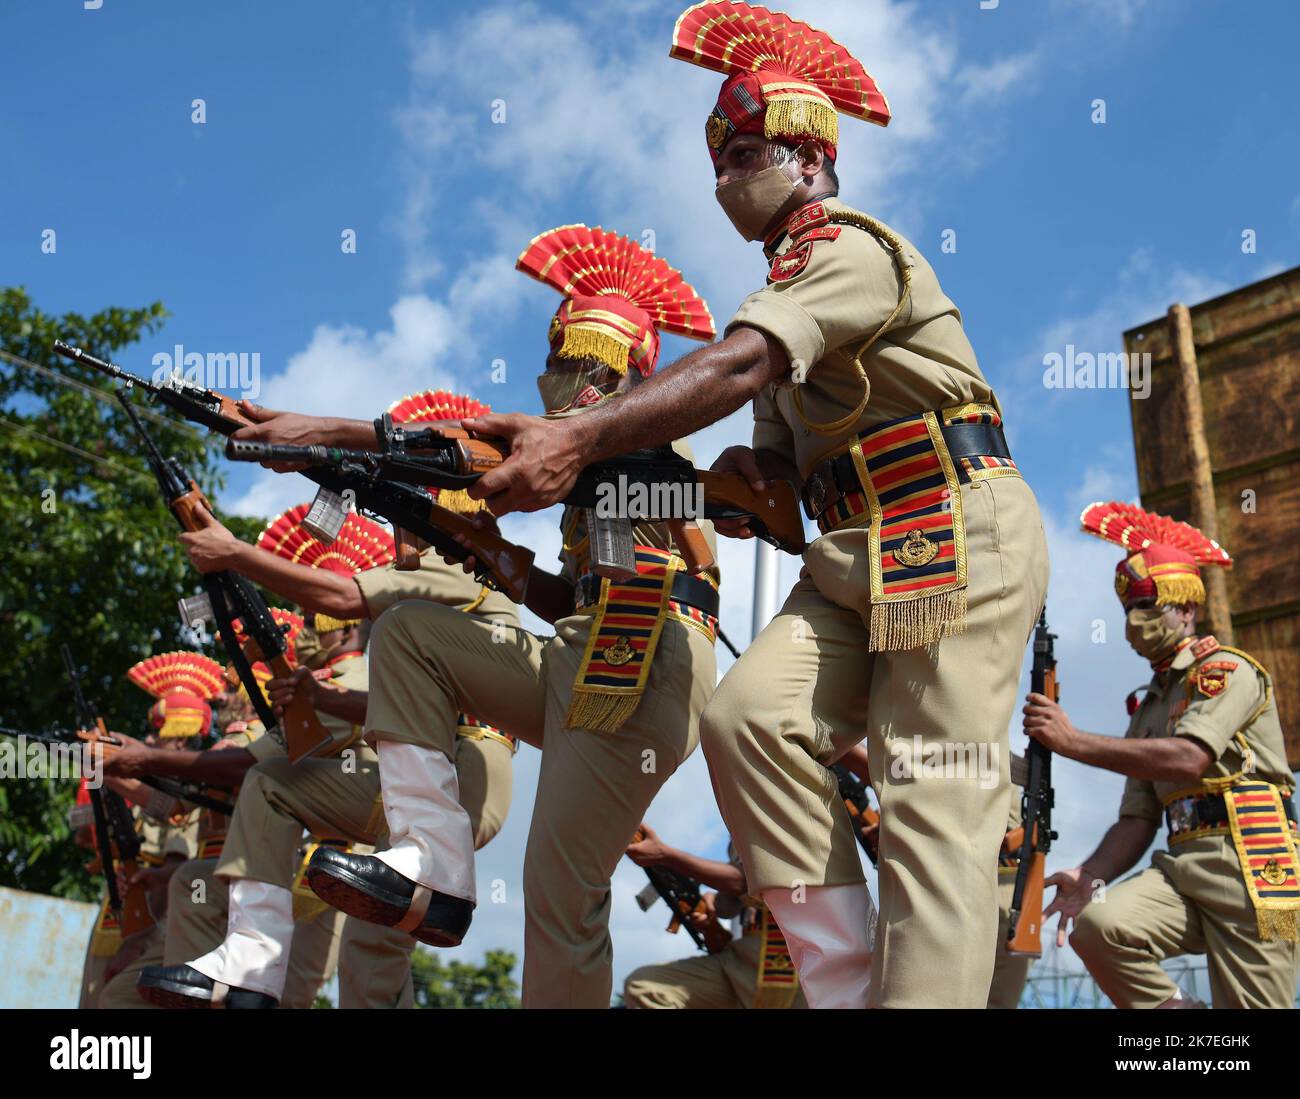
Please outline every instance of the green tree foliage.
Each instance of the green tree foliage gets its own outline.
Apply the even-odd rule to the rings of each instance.
[[[175,524],[140,453],[138,436],[114,399],[109,379],[53,355],[51,343],[59,338],[105,358],[159,330],[167,314],[160,302],[138,309],[110,308],[88,317],[73,312],[57,318],[37,309],[22,289],[0,289],[0,349],[48,369],[49,373],[0,359],[0,529],[4,539],[0,595],[0,724],[27,729],[73,724],[74,715],[58,647],[66,641],[81,668],[86,694],[114,729],[141,734],[149,700],[123,677],[130,664],[155,652],[190,647],[178,618],[177,599],[199,590],[197,576],[180,548]],[[82,899],[97,898],[100,886],[82,870],[84,854],[71,843],[66,815],[75,795],[75,783],[66,779],[40,781],[0,779],[0,885]],[[212,499],[221,484],[218,443],[138,393],[137,406],[151,413],[144,420],[163,452],[178,457]],[[239,537],[256,537],[259,520],[224,517]],[[123,363],[145,378],[153,372],[147,361]]]
[[[518,960],[512,952],[501,950],[488,950],[480,966],[456,960],[446,962],[436,953],[416,947],[411,959],[416,1008],[449,1009],[477,1008],[494,1009],[519,1007],[518,986],[512,976]]]

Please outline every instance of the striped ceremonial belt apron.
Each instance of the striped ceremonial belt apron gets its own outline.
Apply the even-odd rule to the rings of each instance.
[[[674,582],[685,569],[681,558],[669,551],[640,545],[635,547],[637,576],[623,582],[601,578],[598,597],[591,603],[582,602],[582,592],[587,585],[580,579],[578,611],[593,607],[595,617],[573,688],[573,696],[566,718],[567,727],[615,731],[634,713],[643,694],[665,619],[671,615],[703,630],[711,641],[716,635],[716,614],[673,599]],[[716,584],[704,575],[694,580],[709,587],[716,599]]]
[[[869,648],[873,651],[903,651],[931,643],[965,629],[967,562],[960,484],[1021,475],[1008,453],[975,454],[980,447],[1005,451],[1000,414],[989,404],[966,404],[938,412],[930,411],[880,424],[817,464],[816,477],[834,484],[833,500],[817,510],[806,486],[804,499],[822,533],[866,525],[870,533],[871,610]]]

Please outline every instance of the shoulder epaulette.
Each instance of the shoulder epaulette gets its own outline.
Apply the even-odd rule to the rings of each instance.
[[[1231,646],[1219,646],[1217,651],[1230,654],[1239,657],[1251,666],[1262,676],[1271,683],[1271,675],[1265,667],[1255,658],[1244,651]]]

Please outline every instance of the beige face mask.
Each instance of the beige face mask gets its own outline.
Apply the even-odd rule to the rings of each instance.
[[[732,181],[716,188],[715,197],[738,232],[748,241],[760,240],[769,225],[794,194],[799,183],[791,180],[779,165],[774,165],[745,178]]]
[[[554,413],[569,410],[581,398],[581,405],[594,403],[606,396],[616,387],[619,378],[605,366],[586,368],[574,371],[546,371],[537,377],[538,390],[547,413]]]
[[[1126,615],[1125,636],[1130,645],[1142,656],[1154,665],[1171,654],[1184,635],[1180,626],[1170,624],[1166,617],[1166,608],[1150,607],[1130,609]]]

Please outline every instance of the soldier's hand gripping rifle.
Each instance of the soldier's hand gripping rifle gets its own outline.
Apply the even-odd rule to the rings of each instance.
[[[479,579],[506,593],[513,600],[521,603],[533,554],[473,525],[464,517],[430,504],[429,496],[397,475],[395,484],[380,484],[368,462],[362,460],[345,471],[320,466],[299,471],[321,487],[304,524],[321,542],[332,542],[347,514],[341,503],[349,491],[358,506],[393,522],[399,568],[418,568],[418,558],[406,532],[410,530],[444,556],[461,562],[474,555]],[[52,348],[57,354],[145,392],[186,418],[226,437],[252,424],[231,398],[187,381],[178,373],[154,383],[59,340]],[[438,445],[445,453],[455,452],[455,467],[478,475],[502,461],[501,451],[461,430],[449,427],[441,431]],[[457,533],[471,544],[468,549],[455,539]],[[393,437],[401,440],[400,428]]]
[[[1022,824],[1023,834],[1018,853],[1018,862],[1013,895],[1010,908],[1007,950],[1009,954],[1038,957],[1042,954],[1041,937],[1045,864],[1045,857],[1058,833],[1052,830],[1051,819],[1054,797],[1051,781],[1051,752],[1031,738],[1026,754],[1028,776],[1022,799]],[[1034,632],[1030,690],[1054,701],[1059,701],[1054,644],[1055,635],[1049,632],[1044,608]]]
[[[124,799],[116,791],[87,785],[91,802],[99,866],[106,880],[109,906],[125,938],[150,927],[154,922],[148,906],[147,895],[142,885],[129,886],[126,898],[121,897],[118,887],[117,872],[119,863],[125,879],[130,882],[137,872],[141,844],[129,809]],[[65,644],[59,648],[69,680],[79,730],[99,737],[111,739],[104,722],[85,698],[70,648]]]
[[[644,912],[654,903],[656,893],[667,905],[673,915],[666,930],[675,934],[683,926],[699,949],[711,954],[720,952],[733,940],[729,932],[716,918],[708,920],[702,927],[697,927],[690,917],[706,913],[707,909],[702,898],[700,883],[667,867],[657,866],[642,867],[651,884],[637,896],[638,904]],[[631,842],[636,843],[644,841],[647,836],[639,826]]]
[[[289,678],[292,674],[285,637],[256,588],[244,577],[235,572],[223,571],[203,574],[201,578],[221,638],[254,707],[269,734],[280,728],[291,763],[311,755],[329,744],[332,739],[304,695],[285,708],[284,718],[279,722],[262,693],[249,661],[264,660],[275,678]],[[166,504],[183,530],[194,531],[203,526],[196,510],[201,507],[211,512],[211,506],[176,458],[164,459],[123,390],[115,393],[145,445],[146,459],[156,478]],[[238,619],[251,644],[242,647],[233,623]]]
[[[873,865],[877,865],[878,853],[863,834],[863,829],[879,824],[880,818],[879,813],[872,809],[867,794],[867,785],[842,764],[836,762],[830,768],[836,779],[839,793],[849,813],[854,831],[860,845],[868,856]]]
[[[801,552],[805,544],[802,521],[794,487],[786,481],[772,480],[763,493],[756,493],[740,475],[700,470],[667,446],[630,453],[586,468],[562,503],[587,509],[590,517],[614,516],[604,539],[598,531],[592,546],[602,554],[597,572],[617,578],[635,573],[630,527],[632,520],[662,520],[670,524],[689,571],[697,572],[713,564],[712,554],[698,527],[689,519],[748,519],[757,536],[791,553]],[[376,492],[385,484],[424,485],[453,490],[466,490],[507,456],[503,443],[473,437],[462,429],[431,427],[409,432],[382,419],[376,433],[387,441],[384,452],[358,451],[322,446],[288,446],[229,440],[226,453],[232,460],[292,463],[316,468],[329,467],[365,481]],[[397,524],[397,517],[376,506],[375,510]],[[459,525],[475,530],[462,516]],[[407,527],[428,540],[423,531]]]

